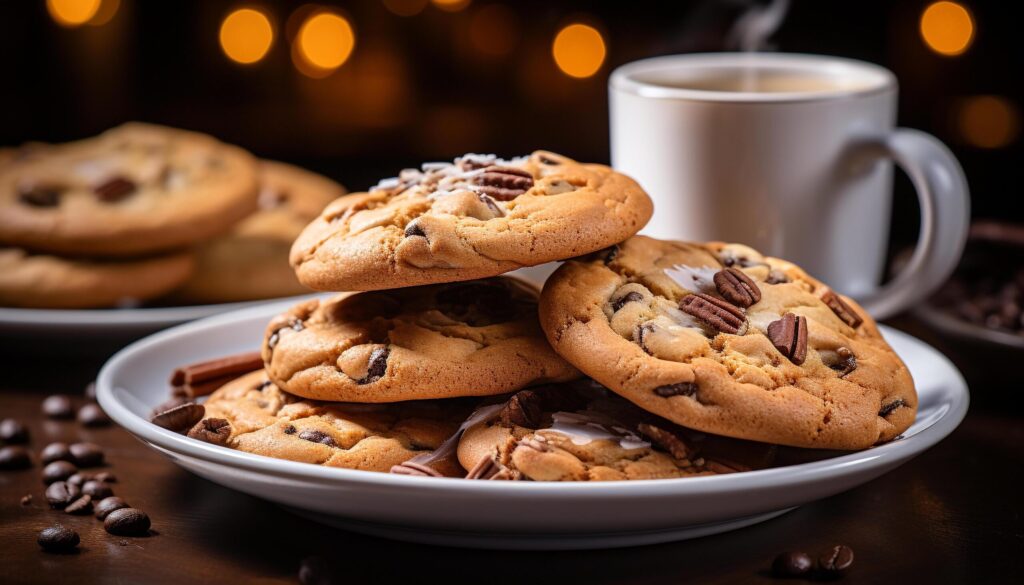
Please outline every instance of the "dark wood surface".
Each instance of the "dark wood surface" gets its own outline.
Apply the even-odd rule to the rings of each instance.
[[[0,416],[20,419],[30,427],[33,456],[50,441],[90,440],[105,446],[110,470],[119,477],[114,492],[151,516],[155,534],[142,539],[109,536],[95,518],[71,516],[46,508],[38,461],[29,470],[0,472],[0,583],[297,583],[303,566],[307,583],[455,582],[480,583],[778,583],[766,574],[774,554],[787,550],[817,551],[834,543],[849,544],[856,553],[855,565],[842,583],[1024,583],[1024,500],[1020,476],[1024,468],[1024,414],[1019,407],[1020,384],[1009,378],[994,386],[998,363],[967,362],[981,373],[972,379],[973,405],[967,419],[952,436],[907,465],[858,489],[799,508],[777,519],[731,533],[677,543],[618,550],[546,553],[481,551],[406,544],[331,529],[297,517],[272,504],[230,490],[191,475],[115,427],[85,430],[73,422],[45,421],[38,410],[41,399],[51,392],[78,393],[103,362],[100,358],[57,361],[52,356],[21,356],[4,353],[5,381],[0,390]],[[77,555],[43,553],[34,541],[39,530],[58,521],[79,531],[83,542]],[[29,507],[18,503],[26,493],[34,496]]]

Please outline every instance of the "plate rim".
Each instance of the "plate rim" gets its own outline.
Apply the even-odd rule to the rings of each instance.
[[[600,482],[473,482],[458,478],[419,477],[314,465],[248,453],[207,444],[158,427],[131,411],[114,396],[113,377],[137,355],[186,334],[218,328],[234,322],[258,316],[269,317],[292,304],[291,300],[282,300],[217,315],[177,326],[151,335],[129,345],[117,353],[104,364],[97,379],[97,398],[101,406],[113,420],[139,439],[180,456],[190,457],[209,463],[279,477],[320,483],[357,484],[361,486],[394,489],[443,490],[447,493],[500,494],[504,496],[591,497],[599,498],[617,495],[652,495],[674,496],[698,493],[724,493],[799,484],[835,469],[867,471],[909,459],[932,447],[955,430],[966,415],[970,399],[967,384],[959,370],[939,351],[913,336],[884,325],[878,326],[886,338],[900,338],[923,347],[948,371],[947,382],[953,391],[948,410],[928,426],[907,439],[823,460],[737,474],[666,479],[634,480],[619,480]]]

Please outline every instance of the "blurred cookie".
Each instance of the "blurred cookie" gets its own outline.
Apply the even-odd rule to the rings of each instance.
[[[240,222],[228,233],[202,245],[198,251],[196,272],[176,296],[187,302],[230,302],[298,295],[310,291],[299,283],[287,259],[292,244],[308,223],[318,216],[325,206],[346,192],[342,186],[325,177],[288,164],[270,161],[259,161],[259,210]]]
[[[564,263],[547,281],[540,302],[540,321],[555,350],[589,376],[643,408],[689,428],[722,435],[800,447],[858,449],[895,438],[912,424],[918,404],[913,382],[905,365],[881,336],[873,320],[852,301],[836,293],[789,262],[764,256],[745,246],[719,243],[703,244],[663,241],[638,236],[602,253]]]
[[[776,450],[774,446],[711,436],[688,430],[641,410],[627,401],[598,387],[585,388],[586,382],[536,387],[518,392],[502,404],[489,407],[490,416],[464,431],[458,447],[458,460],[469,472],[469,479],[524,479],[544,481],[593,481],[673,478],[734,472],[766,467],[772,463]]]
[[[268,380],[263,371],[257,371],[234,380],[216,391],[204,404],[205,416],[188,435],[197,438],[207,437],[208,428],[223,428],[217,419],[228,422],[230,432],[218,435],[226,446],[246,452],[283,459],[335,467],[385,472],[410,458],[431,452],[454,433],[470,409],[470,404],[462,401],[418,401],[384,405],[329,403],[301,399],[283,392]]]
[[[71,259],[41,254],[31,254],[17,248],[0,248],[0,305],[31,308],[90,308],[107,307],[149,299],[166,293],[187,280],[195,266],[191,253],[183,252],[141,259],[96,261]]]
[[[501,394],[539,383],[578,378],[578,372],[556,354],[547,343],[537,321],[536,289],[512,278],[494,278],[481,281],[339,295],[331,299],[305,301],[272,320],[265,333],[263,357],[269,377],[286,392],[313,399],[370,403]]]
[[[335,200],[297,239],[291,251],[291,261],[301,283],[318,290],[374,290],[475,279],[596,251],[634,235],[653,213],[651,200],[633,180],[602,165],[582,164],[553,153],[538,151],[529,156],[506,161],[489,155],[466,155],[451,163],[427,163],[422,170],[405,169],[398,178],[386,180],[367,193],[357,193]]]
[[[40,152],[0,166],[0,242],[28,249],[72,255],[130,256],[182,247],[224,232],[256,208],[256,163],[252,156],[241,149],[218,142],[210,136],[148,124],[130,123],[107,131],[97,137],[61,145],[46,146]]]

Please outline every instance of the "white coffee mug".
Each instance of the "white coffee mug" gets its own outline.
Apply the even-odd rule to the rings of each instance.
[[[618,68],[609,79],[612,165],[637,180],[653,198],[656,212],[643,233],[662,238],[729,241],[747,244],[767,254],[791,260],[836,289],[857,299],[877,318],[889,317],[921,300],[944,282],[961,256],[969,221],[969,194],[963,171],[950,151],[938,139],[919,131],[894,127],[898,88],[894,75],[882,67],[858,61],[822,56],[769,53],[729,53],[668,56],[639,61]],[[911,177],[921,204],[921,232],[913,256],[892,281],[881,287],[888,238],[892,190],[892,160]]]

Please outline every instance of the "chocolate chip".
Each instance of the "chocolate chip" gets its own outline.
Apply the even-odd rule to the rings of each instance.
[[[835,545],[820,555],[818,561],[818,569],[823,572],[825,577],[836,577],[847,571],[852,565],[854,561],[854,552],[849,546],[841,545]]]
[[[192,402],[187,402],[154,415],[149,419],[156,425],[174,432],[183,432],[191,428],[205,416],[205,407],[199,404]]]
[[[91,514],[93,510],[93,497],[87,494],[79,497],[65,507],[64,511],[69,514],[80,515]]]
[[[542,411],[541,398],[539,394],[531,390],[522,390],[511,396],[500,411],[499,419],[502,426],[508,428],[518,426],[533,429],[539,428]]]
[[[719,293],[729,302],[739,307],[749,307],[761,300],[761,293],[755,282],[743,272],[735,268],[727,268],[716,273],[713,277],[713,281]]]
[[[404,237],[422,237],[426,238],[426,233],[418,222],[413,221],[408,224],[407,225],[404,231]]]
[[[93,443],[85,442],[71,444],[69,448],[75,463],[80,467],[93,467],[101,465],[104,461],[104,452],[99,446]]]
[[[42,471],[42,479],[44,484],[48,485],[58,481],[65,481],[78,471],[75,465],[65,460],[58,460],[50,463],[45,466]]]
[[[85,482],[81,489],[82,493],[89,495],[98,500],[103,498],[110,497],[114,495],[112,488],[107,483],[93,479]]]
[[[366,375],[361,379],[357,381],[360,384],[366,384],[375,382],[385,375],[386,372],[388,359],[390,351],[388,347],[376,347],[371,352],[368,360],[367,371]]]
[[[882,417],[886,417],[899,408],[907,406],[906,401],[900,398],[893,401],[888,404],[884,405],[879,411],[878,416]]]
[[[94,505],[95,517],[100,520],[104,520],[110,513],[116,510],[130,507],[126,501],[119,497],[113,496],[101,499]]]
[[[675,459],[682,460],[687,459],[690,454],[690,450],[680,437],[674,433],[651,424],[645,423],[640,423],[637,428],[640,433],[651,440],[654,444],[671,454]]]
[[[855,329],[861,325],[863,320],[839,295],[830,290],[826,290],[826,292],[821,296],[821,300],[845,323],[850,327]]]
[[[778,577],[799,577],[807,575],[811,570],[813,566],[813,562],[810,556],[803,552],[786,552],[779,555],[773,560],[772,567],[772,575]]]
[[[775,269],[771,269],[765,281],[766,283],[771,284],[778,284],[790,282],[789,278],[786,274],[779,270]]]
[[[390,473],[394,474],[403,475],[425,477],[444,477],[444,475],[429,466],[416,462],[410,460],[398,465],[395,465],[390,468]]]
[[[49,418],[56,419],[69,419],[74,418],[75,413],[71,399],[66,395],[59,394],[49,396],[43,401],[41,406],[43,414]]]
[[[58,524],[44,529],[39,534],[37,538],[38,545],[47,551],[54,552],[65,552],[70,551],[76,548],[80,542],[80,538],[77,532]]]
[[[781,319],[774,321],[767,326],[767,334],[774,347],[794,364],[799,365],[805,361],[807,350],[807,338],[808,334],[806,318],[792,313],[786,313]]]
[[[694,382],[682,382],[672,384],[659,386],[653,389],[653,392],[660,397],[685,396],[695,396],[698,390],[698,385]]]
[[[857,359],[850,349],[846,347],[840,347],[834,351],[836,352],[820,351],[823,362],[830,368],[838,372],[840,377],[845,376],[857,368]]]
[[[318,430],[307,429],[300,432],[298,436],[300,439],[333,447],[337,446],[332,437]]]
[[[291,435],[296,433],[297,431],[296,427],[292,425],[288,425],[283,428],[283,432],[288,435]]]
[[[0,470],[13,470],[29,468],[32,465],[28,450],[20,446],[5,446],[0,449]]]
[[[45,496],[50,506],[55,509],[62,509],[75,500],[81,495],[81,491],[79,487],[68,483],[64,481],[56,481],[48,486],[45,491]]]
[[[728,302],[703,293],[686,295],[679,303],[679,309],[704,322],[717,331],[730,334],[739,334],[746,323],[745,315],[742,309]]]
[[[636,291],[631,291],[612,302],[611,306],[614,313],[617,312],[625,305],[632,302],[638,302],[643,300],[643,295]]]
[[[604,251],[603,258],[603,264],[608,265],[616,259],[620,251],[620,247],[617,245],[612,245]]]
[[[87,427],[100,427],[109,425],[111,421],[99,405],[95,403],[89,403],[82,406],[79,410],[77,415],[77,419],[80,424]]]
[[[135,192],[136,188],[135,183],[124,177],[118,176],[110,179],[95,187],[93,190],[99,200],[106,203],[112,203],[119,202]]]
[[[7,418],[0,421],[0,440],[9,445],[27,443],[29,439],[29,434],[28,429],[19,421],[11,418]]]
[[[151,525],[149,517],[142,511],[132,508],[123,508],[112,511],[108,514],[104,521],[104,529],[111,534],[125,536],[138,536],[147,534]]]
[[[534,186],[534,180],[531,174],[524,170],[511,167],[493,165],[485,168],[482,173],[471,177],[470,182],[476,192],[485,194],[499,201],[509,201],[526,192]]]
[[[189,430],[188,437],[216,445],[223,446],[227,444],[231,434],[231,426],[228,420],[221,418],[210,418],[202,420]]]
[[[58,205],[60,201],[61,190],[52,186],[33,184],[31,185],[23,185],[19,188],[18,195],[19,202],[34,207],[54,207]]]

